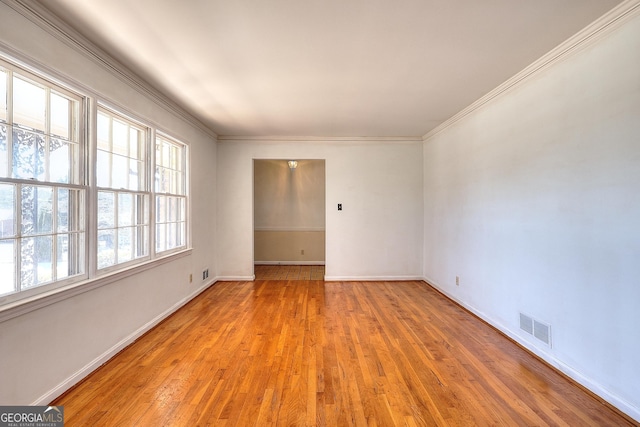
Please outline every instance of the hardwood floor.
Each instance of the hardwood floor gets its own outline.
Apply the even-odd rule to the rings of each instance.
[[[254,268],[255,280],[324,280],[325,269],[325,265],[255,265]]]
[[[634,425],[422,282],[340,282],[284,281],[218,282],[122,352],[53,404],[64,405],[66,426],[195,426],[200,425],[223,426],[313,426],[522,425],[611,426]]]

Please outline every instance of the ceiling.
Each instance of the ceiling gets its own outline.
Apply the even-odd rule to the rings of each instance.
[[[240,136],[265,136],[382,137],[421,136],[484,95],[614,7],[620,0],[264,0],[45,0],[43,5],[210,127],[217,135]]]

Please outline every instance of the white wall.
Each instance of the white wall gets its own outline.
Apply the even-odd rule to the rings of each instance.
[[[626,412],[640,420],[640,308],[640,14],[637,9],[625,24],[606,30],[589,43],[424,142],[424,270],[427,280]],[[551,324],[552,349],[519,330],[519,311]],[[455,285],[455,276],[460,276],[460,286]]]
[[[71,84],[77,84],[84,90],[102,95],[113,104],[129,111],[189,144],[192,176],[191,180],[193,241],[193,251],[154,265],[152,269],[132,270],[130,276],[36,310],[0,322],[0,404],[46,404],[103,362],[150,326],[182,304],[211,282],[200,281],[202,268],[211,268],[211,277],[215,276],[215,189],[216,138],[158,101],[145,94],[144,90],[105,67],[78,48],[72,48],[60,34],[52,35],[4,4],[0,2],[0,50],[11,50],[32,66],[46,68]],[[194,283],[189,283],[189,273],[194,273]]]
[[[253,274],[253,159],[281,159],[285,158],[325,159],[326,189],[326,279],[354,279],[413,278],[422,276],[422,145],[415,142],[310,140],[300,141],[231,140],[218,142],[218,222],[219,228],[218,245],[218,272],[224,278],[250,278]],[[337,203],[343,203],[343,211],[337,212]]]
[[[292,170],[288,167],[287,160],[256,160],[254,164],[254,202],[255,216],[254,221],[256,229],[279,230],[301,230],[306,229],[323,230],[325,226],[325,166],[322,160],[298,160],[298,167]]]

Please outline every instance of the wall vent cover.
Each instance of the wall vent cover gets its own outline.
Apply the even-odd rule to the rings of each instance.
[[[550,347],[551,347],[551,330],[550,325],[539,321],[527,315],[520,313],[520,329],[521,329],[544,343]]]
[[[520,328],[526,332],[531,335],[533,335],[533,319],[530,317],[522,313],[520,313]]]

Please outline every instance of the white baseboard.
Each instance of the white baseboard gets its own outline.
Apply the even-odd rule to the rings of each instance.
[[[619,410],[635,420],[640,422],[640,409],[634,406],[625,400],[612,393],[590,378],[584,375],[553,355],[525,340],[517,333],[469,305],[450,294],[440,286],[436,282],[425,276],[420,280],[424,280],[427,284],[440,292],[450,299],[481,319],[497,329],[511,339],[565,375],[592,392]]]
[[[214,281],[254,281],[255,279],[255,275],[250,275],[252,276],[217,276]]]
[[[254,261],[255,266],[256,265],[325,265],[325,261]]]
[[[424,280],[424,278],[420,276],[325,276],[324,280],[327,281],[407,281]]]
[[[215,278],[214,280],[208,282],[142,326],[120,341],[58,385],[37,399],[31,404],[32,406],[47,405],[75,385],[109,360],[118,353],[154,327],[166,318],[197,296],[216,282]]]

